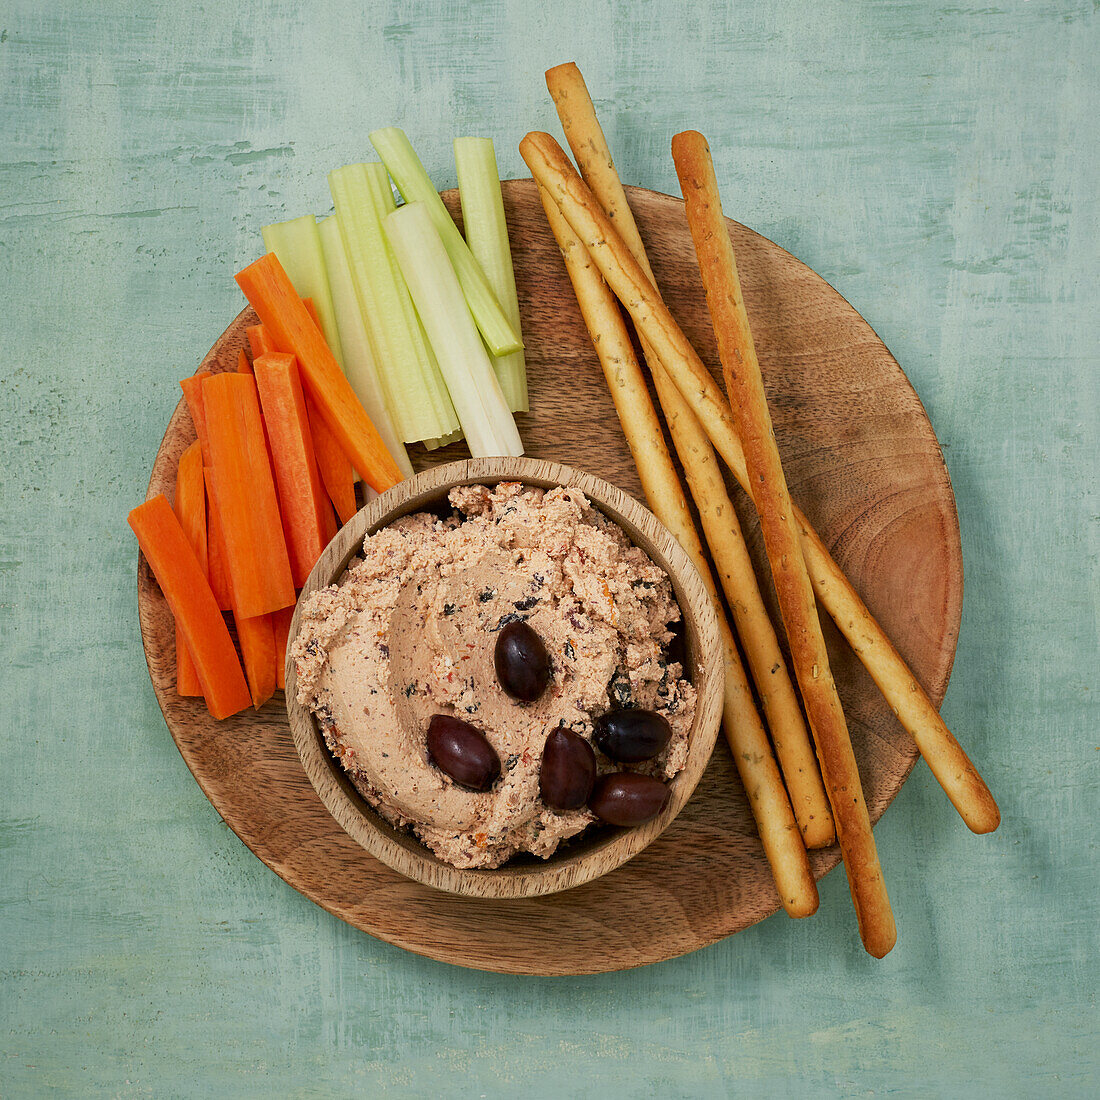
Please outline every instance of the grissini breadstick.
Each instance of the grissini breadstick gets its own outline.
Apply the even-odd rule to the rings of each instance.
[[[797,824],[727,623],[704,554],[616,300],[552,200],[540,188],[540,194],[550,227],[560,248],[586,325],[593,341],[649,505],[689,555],[715,604],[724,646],[725,678],[723,730],[743,782],[782,904],[791,917],[809,917],[818,908],[818,894]]]
[[[687,130],[672,139],[673,158],[685,200],[687,217],[699,264],[731,404],[734,409],[780,608],[789,640],[793,666],[813,732],[864,946],[873,956],[883,957],[896,943],[896,930],[850,737],[830,665],[774,433],[709,151],[701,134]]]
[[[730,409],[719,388],[618,235],[600,206],[549,133],[531,132],[520,143],[520,152],[538,182],[544,186],[588,251],[607,282],[655,351],[726,464],[751,498],[752,488]],[[836,623],[909,734],[967,825],[976,833],[988,833],[999,825],[1000,812],[984,781],[940,717],[934,705],[800,511],[795,507],[806,562],[816,595]]]
[[[795,815],[807,848],[822,848],[834,843],[835,835],[832,816],[815,755],[788,670],[758,584],[740,526],[709,439],[645,338],[641,343],[669,429],[703,525],[704,534],[727,599],[768,726]],[[544,76],[580,173],[656,290],[656,281],[583,76],[573,62],[549,69]]]

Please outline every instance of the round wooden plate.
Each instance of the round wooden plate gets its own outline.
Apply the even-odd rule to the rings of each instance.
[[[285,881],[333,914],[383,940],[442,961],[503,973],[578,974],[629,968],[679,956],[736,932],[776,911],[779,902],[731,756],[721,741],[692,799],[664,834],[624,867],[574,890],[527,900],[488,900],[444,894],[405,878],[369,856],[331,817],[301,769],[280,692],[263,708],[218,724],[198,701],[176,697],[172,616],[142,558],[138,575],[140,621],[151,678],[170,732],[205,794],[244,843]],[[786,251],[735,222],[729,223],[790,489],[855,586],[937,704],[943,699],[955,651],[962,601],[961,547],[954,498],[940,450],[921,403],[895,360],[865,321],[835,290]],[[640,485],[560,258],[530,179],[503,184],[526,341],[532,412],[517,419],[529,454],[587,469],[640,499]],[[877,821],[914,766],[917,750],[829,621],[824,622],[872,818]],[[708,365],[720,377],[716,352],[681,200],[640,189],[627,189],[665,301]],[[172,417],[154,464],[148,493],[172,495],[177,458],[195,435],[183,403]],[[201,364],[209,370],[233,369],[253,314],[247,309],[232,323]],[[740,489],[732,489],[760,577],[768,576],[757,522]],[[464,456],[462,443],[430,453],[410,448],[417,470]],[[811,854],[818,878],[840,862],[836,847]],[[457,194],[447,192],[448,207],[457,215]]]

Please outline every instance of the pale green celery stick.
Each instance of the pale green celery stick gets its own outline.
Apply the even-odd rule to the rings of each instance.
[[[465,300],[458,279],[426,203],[409,202],[385,218],[384,227],[438,361],[473,457],[500,455],[517,456],[523,453],[523,445],[484,345]]]
[[[341,236],[338,219],[334,215],[320,222],[318,228],[344,359],[344,367],[347,378],[387,448],[406,477],[413,476],[413,470],[404,446],[393,426],[380,380]]]
[[[395,208],[389,177],[381,163],[349,165],[328,174],[344,248],[388,408],[399,437],[408,442],[445,435],[458,428],[458,419],[433,353],[422,330],[401,273],[382,227],[382,218]]]
[[[462,438],[462,432],[460,430],[446,436],[438,438],[422,441],[424,446],[427,451],[432,451],[456,442]]]
[[[453,143],[466,242],[483,270],[492,289],[516,333],[522,337],[519,305],[497,164],[492,139],[473,137],[459,137]],[[523,412],[529,411],[524,355],[522,349],[493,359],[493,364],[510,409]]]
[[[390,127],[372,132],[369,137],[406,202],[425,202],[456,273],[468,306],[492,354],[498,356],[520,350],[523,346],[519,334],[510,323],[480,265],[467,245],[403,131]]]
[[[262,232],[265,248],[276,255],[299,296],[312,299],[320,320],[324,337],[339,365],[344,368],[341,342],[316,220],[313,215],[305,215],[298,218],[262,227]]]

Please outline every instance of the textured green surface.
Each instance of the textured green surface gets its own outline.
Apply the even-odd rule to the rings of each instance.
[[[54,4],[10,1],[0,11],[0,439],[0,1095],[229,1096],[1059,1096],[1097,1095],[1097,883],[1098,449],[1098,14],[1094,3],[689,3],[593,0],[548,4],[289,2]],[[224,826],[184,767],[160,717],[144,667],[136,619],[135,546],[123,516],[143,495],[153,455],[187,374],[242,304],[230,275],[257,253],[261,224],[327,206],[325,170],[371,155],[367,131],[386,123],[405,127],[441,187],[455,184],[450,139],[466,131],[494,137],[503,175],[526,175],[515,146],[527,128],[558,129],[541,73],[571,58],[585,71],[625,181],[677,193],[668,140],[679,128],[703,129],[715,151],[727,212],[793,251],[837,286],[880,333],[913,380],[943,444],[958,498],[967,575],[962,637],[944,712],[1001,799],[1005,824],[990,838],[969,835],[921,764],[876,831],[898,918],[900,945],[881,963],[861,953],[842,875],[825,880],[820,915],[799,925],[779,916],[701,953],[640,971],[580,980],[522,980],[451,969],[370,939],[315,908],[259,863]]]

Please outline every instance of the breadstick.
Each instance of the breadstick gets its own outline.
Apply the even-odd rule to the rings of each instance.
[[[835,838],[832,816],[815,755],[788,670],[758,584],[739,522],[707,435],[644,337],[641,343],[669,429],[702,522],[704,533],[743,647],[800,830],[807,849],[830,846]],[[569,62],[546,71],[546,81],[580,173],[620,233],[629,250],[656,290],[656,281],[588,90],[577,66]]]
[[[691,130],[676,135],[672,142],[673,157],[685,199],[687,219],[695,247],[731,404],[735,413],[780,608],[789,640],[793,666],[815,740],[863,942],[870,954],[882,958],[896,943],[896,930],[847,725],[831,669],[811,584],[804,560],[745,308],[708,148],[701,134]]]
[[[715,382],[592,195],[550,134],[532,131],[520,143],[520,151],[536,180],[548,191],[639,330],[653,348],[726,464],[751,498],[752,488],[730,409]],[[995,830],[1001,818],[995,800],[960,745],[944,724],[933,704],[801,512],[795,507],[805,558],[815,592],[911,736],[935,776],[970,829],[979,834]]]
[[[743,782],[782,904],[791,917],[806,917],[817,911],[818,897],[807,854],[731,633],[717,597],[717,592],[684,496],[617,303],[587,253],[552,200],[540,188],[540,194],[550,227],[560,248],[588,331],[591,335],[649,506],[689,555],[715,605],[724,647],[725,675],[723,730]]]

